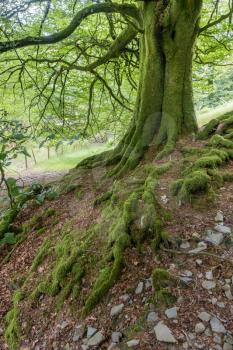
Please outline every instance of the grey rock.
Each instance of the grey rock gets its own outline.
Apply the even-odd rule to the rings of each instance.
[[[210,321],[210,325],[213,332],[217,333],[221,333],[225,334],[226,332],[226,330],[224,326],[218,318],[214,317],[212,317]]]
[[[153,287],[153,285],[152,278],[148,278],[150,279],[146,279],[145,282],[145,289],[147,290]]]
[[[215,350],[222,350],[222,348],[218,343],[215,347]]]
[[[216,305],[220,308],[225,308],[225,303],[221,302],[217,302],[217,304]]]
[[[131,346],[131,348],[136,347],[139,345],[140,341],[136,339],[132,339],[134,340],[131,340],[127,342],[127,346],[130,348]]]
[[[224,343],[223,348],[223,350],[233,350],[233,346],[232,345],[228,343]]]
[[[221,336],[217,335],[215,335],[213,339],[215,343],[221,345],[222,341],[222,340]]]
[[[210,290],[215,288],[216,287],[216,283],[217,282],[213,281],[204,280],[202,283],[202,287],[207,290]]]
[[[69,326],[69,322],[67,321],[63,321],[62,323],[58,325],[59,328],[63,330],[67,327]]]
[[[224,236],[223,234],[219,232],[215,232],[210,230],[207,231],[206,241],[216,246],[220,245],[223,241],[224,240]]]
[[[192,276],[193,275],[192,272],[187,270],[188,271],[184,271],[180,273],[180,280],[183,281],[183,282],[188,284],[192,282],[193,279]]]
[[[206,279],[209,280],[213,280],[213,273],[210,269],[210,271],[207,271],[205,274]]]
[[[194,249],[189,251],[189,254],[197,254],[207,249],[207,244],[204,242],[200,242],[197,247],[197,248]]]
[[[228,300],[233,300],[233,296],[231,292],[231,290],[229,290],[225,292],[225,296],[226,296]]]
[[[207,328],[206,328],[205,332],[204,332],[207,337],[212,337],[212,333],[209,327]]]
[[[200,334],[204,332],[206,328],[204,324],[200,322],[196,324],[195,327],[195,332],[196,334]]]
[[[115,305],[117,306],[112,307],[110,314],[111,317],[115,317],[122,313],[124,306],[124,304],[118,304],[120,305]]]
[[[104,335],[100,332],[95,333],[89,340],[88,339],[87,346],[97,346],[101,344],[105,339]]]
[[[231,288],[229,284],[225,284],[222,288],[225,292],[228,291],[230,291]]]
[[[156,312],[152,311],[151,313],[150,311],[147,317],[147,322],[149,323],[153,323],[157,321],[158,319],[158,314]]]
[[[171,331],[163,322],[159,322],[154,328],[155,334],[158,341],[169,343],[176,343],[176,340]]]
[[[122,333],[120,332],[113,332],[111,338],[113,343],[119,343],[121,338],[122,338]]]
[[[202,313],[201,311],[198,315],[198,317],[201,321],[205,322],[209,322],[211,318],[211,315],[204,311]]]
[[[92,337],[97,331],[97,329],[93,327],[89,326],[88,325],[87,332],[87,337],[88,339]]]
[[[144,284],[143,282],[139,282],[137,287],[135,291],[135,294],[138,295],[142,293],[143,292]]]
[[[172,307],[174,308],[170,308],[165,311],[166,316],[170,319],[175,318],[177,318],[177,312],[178,308],[176,307]]]
[[[79,325],[75,327],[73,338],[73,342],[77,342],[78,341],[82,338],[83,338],[83,337],[85,333],[85,326],[83,325]]]
[[[122,302],[126,302],[130,301],[131,298],[130,297],[128,294],[123,294],[125,295],[120,296],[120,300],[124,301]]]
[[[215,226],[215,230],[225,235],[227,235],[231,234],[231,229],[229,227],[222,225],[219,224]]]
[[[223,222],[224,218],[222,211],[218,211],[216,216],[215,219],[216,222]]]
[[[203,261],[200,259],[196,259],[196,264],[200,266],[202,265]]]
[[[224,336],[224,340],[225,342],[230,344],[233,345],[233,335],[229,332]]]
[[[185,241],[181,243],[180,248],[184,250],[191,248],[190,247],[190,243],[187,241]]]
[[[188,333],[188,338],[192,341],[196,339],[196,335],[193,333]]]

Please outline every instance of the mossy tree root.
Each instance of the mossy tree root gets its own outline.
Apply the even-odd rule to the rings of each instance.
[[[224,115],[217,118],[211,120],[199,130],[198,137],[200,139],[208,139],[211,135],[215,134],[220,135],[225,135],[226,138],[232,138],[233,136],[232,132],[233,124],[233,113],[229,113]]]

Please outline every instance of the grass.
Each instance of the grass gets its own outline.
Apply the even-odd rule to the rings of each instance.
[[[17,175],[17,172],[24,173],[26,174],[31,171],[37,173],[37,172],[52,171],[62,171],[69,170],[77,165],[83,159],[88,157],[102,152],[110,148],[110,146],[106,144],[98,144],[94,144],[80,145],[75,151],[72,147],[65,149],[64,154],[56,155],[54,151],[51,151],[51,155],[50,159],[47,159],[47,153],[46,149],[34,150],[35,155],[36,153],[37,163],[36,165],[33,164],[33,160],[30,158],[28,162],[29,166],[27,171],[25,168],[24,159],[19,157],[9,169],[12,176],[13,174]]]

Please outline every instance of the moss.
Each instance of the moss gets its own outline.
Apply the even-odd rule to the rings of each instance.
[[[96,198],[94,202],[94,206],[97,206],[104,202],[105,202],[111,199],[113,192],[111,191],[107,191],[109,192],[106,192],[100,196]]]
[[[42,262],[47,254],[49,250],[51,244],[49,240],[50,239],[45,239],[45,240],[42,245],[39,251],[34,259],[32,263],[31,270],[31,271],[35,271]]]
[[[20,324],[20,312],[19,303],[22,299],[23,297],[21,290],[18,290],[14,293],[13,298],[13,306],[11,310],[7,313],[6,318],[6,324],[7,324],[6,328],[5,335],[9,349],[11,350],[15,350],[19,349],[19,343],[21,331]]]
[[[209,146],[218,147],[233,148],[233,142],[220,135],[213,135],[208,144]]]
[[[224,172],[220,175],[223,177],[224,181],[229,182],[233,181],[233,172]]]
[[[217,155],[212,155],[207,156],[204,156],[202,157],[194,163],[193,168],[193,169],[206,168],[216,168],[222,164],[223,163],[223,159]]]
[[[218,119],[213,119],[208,123],[199,131],[198,136],[199,139],[206,139],[217,130],[217,128],[220,122]]]
[[[171,292],[166,289],[162,289],[157,291],[156,291],[154,295],[154,302],[157,306],[161,307],[165,306],[166,307],[170,307],[176,303],[177,299]]]

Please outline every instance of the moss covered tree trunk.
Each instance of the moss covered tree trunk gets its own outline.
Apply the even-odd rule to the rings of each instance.
[[[198,0],[176,0],[172,1],[163,0],[159,1],[144,1],[139,3],[142,18],[143,30],[140,41],[140,76],[136,106],[133,118],[129,130],[120,144],[115,151],[115,155],[121,159],[113,173],[121,174],[130,169],[134,168],[142,157],[147,147],[153,143],[160,152],[158,156],[162,157],[171,151],[179,137],[185,134],[191,134],[197,132],[197,125],[193,102],[192,81],[192,65],[193,51],[198,31],[198,25],[202,2]]]

